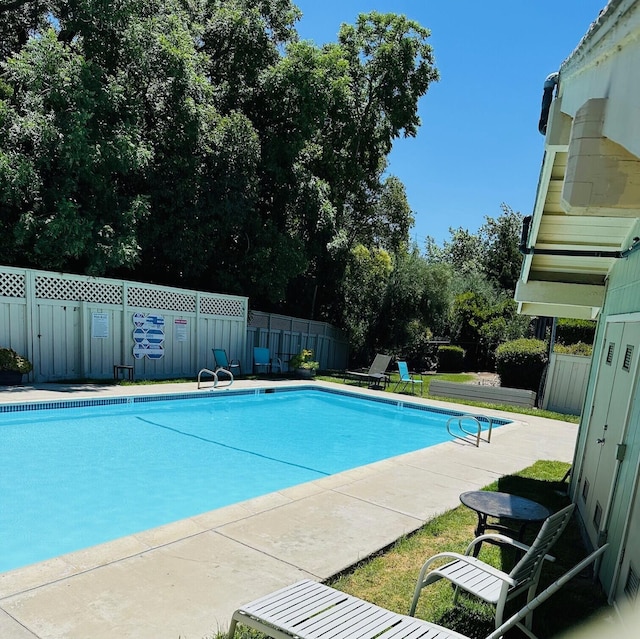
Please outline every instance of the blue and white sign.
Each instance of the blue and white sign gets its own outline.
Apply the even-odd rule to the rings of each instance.
[[[152,360],[156,360],[164,357],[164,349],[163,345],[165,340],[164,329],[165,320],[162,315],[153,314],[135,313],[132,318],[134,327],[133,333],[132,333],[134,344],[132,353],[135,359],[141,359],[145,357]]]

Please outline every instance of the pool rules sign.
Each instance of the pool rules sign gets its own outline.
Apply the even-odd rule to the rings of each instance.
[[[151,360],[156,360],[164,357],[164,342],[165,338],[164,329],[165,321],[163,315],[152,314],[137,313],[133,314],[134,327],[133,332],[133,355],[135,359],[141,359],[145,357]]]

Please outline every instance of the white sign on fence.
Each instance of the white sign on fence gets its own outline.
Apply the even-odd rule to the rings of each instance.
[[[184,319],[174,319],[174,328],[175,340],[179,342],[187,342],[187,332],[188,320]]]
[[[92,314],[91,333],[91,337],[95,339],[107,339],[109,336],[109,317],[107,313],[102,313],[94,312]]]

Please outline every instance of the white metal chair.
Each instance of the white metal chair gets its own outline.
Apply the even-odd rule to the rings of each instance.
[[[278,639],[469,639],[465,636],[437,624],[396,613],[311,580],[304,580],[260,598],[237,609],[233,614],[229,629],[228,638],[233,639],[237,624],[240,623]],[[535,608],[551,596],[563,585],[597,559],[607,549],[607,544],[598,549],[560,577],[514,615],[485,638],[498,639],[515,625],[531,639],[537,639],[533,633],[520,622],[526,617],[530,616]]]
[[[411,389],[412,395],[415,384],[419,384],[420,386],[421,397],[422,396],[423,380],[414,378],[412,374],[409,372],[407,363],[403,361],[398,361],[397,364],[399,372],[399,380],[394,387],[394,391],[398,390],[398,385],[403,384],[400,391],[404,390],[408,384],[411,384]]]
[[[444,578],[455,584],[454,604],[462,590],[496,606],[495,624],[496,628],[502,624],[505,603],[526,590],[528,594],[527,601],[531,601],[535,595],[544,559],[555,561],[547,553],[560,536],[569,522],[575,506],[571,504],[546,519],[531,546],[522,543],[500,534],[485,534],[475,538],[468,546],[464,555],[452,552],[445,552],[435,555],[426,561],[419,574],[409,615],[413,615],[422,589]],[[525,553],[508,574],[472,556],[475,545],[487,541],[515,547]],[[437,567],[431,567],[443,559],[454,559],[444,565]],[[530,629],[531,618],[527,618],[527,625]]]

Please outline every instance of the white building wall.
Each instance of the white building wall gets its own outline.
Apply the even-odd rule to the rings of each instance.
[[[607,23],[601,27],[600,22],[596,21],[587,47],[578,49],[562,66],[561,90],[562,100],[562,111],[573,118],[578,110],[591,98],[607,98],[607,111],[603,129],[604,136],[622,146],[635,156],[640,156],[640,118],[636,107],[640,102],[640,83],[632,81],[640,67],[640,42],[638,36],[640,17],[637,0],[615,0],[619,6],[618,17],[614,24]]]

